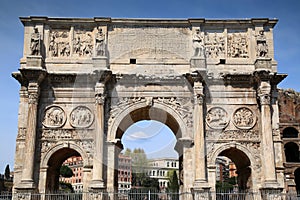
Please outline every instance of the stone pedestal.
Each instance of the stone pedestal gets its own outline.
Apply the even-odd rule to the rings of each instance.
[[[93,68],[96,70],[103,70],[107,69],[108,63],[108,58],[104,56],[99,56],[97,57],[93,57],[92,60],[93,64]]]
[[[272,66],[271,61],[273,59],[269,58],[260,57],[258,58],[257,58],[254,64],[255,66],[255,71],[270,71],[272,70]]]
[[[191,69],[194,71],[206,71],[207,69],[206,65],[206,61],[205,57],[192,57],[190,61]]]
[[[42,56],[27,56],[26,63],[26,68],[43,68],[44,62],[44,60]]]

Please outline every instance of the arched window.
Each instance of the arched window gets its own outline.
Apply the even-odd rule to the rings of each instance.
[[[289,128],[285,128],[283,131],[283,138],[298,138],[298,132],[295,128],[291,127],[287,127]]]
[[[299,147],[296,143],[292,142],[290,142],[284,145],[285,156],[286,158],[286,162],[299,162]]]

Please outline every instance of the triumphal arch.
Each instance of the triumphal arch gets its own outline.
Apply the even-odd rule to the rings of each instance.
[[[274,58],[273,29],[277,22],[277,19],[243,19],[223,20],[201,19],[137,19],[21,17],[24,28],[24,50],[19,70],[12,75],[21,84],[20,93],[19,119],[15,161],[14,192],[35,191],[42,193],[57,191],[60,166],[65,159],[73,155],[80,155],[83,159],[83,191],[116,191],[117,156],[122,149],[121,138],[128,127],[140,120],[154,120],[164,123],[172,130],[177,139],[176,150],[179,154],[181,191],[215,191],[216,168],[215,163],[217,156],[227,156],[237,165],[239,189],[244,190],[275,190],[280,192],[284,187],[284,175],[282,146],[278,124],[277,84],[283,80],[286,75],[277,73],[277,64]]]

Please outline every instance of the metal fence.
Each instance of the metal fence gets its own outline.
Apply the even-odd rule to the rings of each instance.
[[[259,192],[255,193],[249,192],[245,193],[231,192],[198,192],[190,193],[192,192],[180,193],[154,193],[150,191],[147,192],[133,193],[129,191],[128,192],[114,193],[108,193],[104,192],[98,193],[66,193],[46,194],[24,193],[13,193],[15,194],[8,193],[0,194],[0,200],[103,200],[166,200],[300,200],[300,196],[298,197],[296,193],[263,193]]]

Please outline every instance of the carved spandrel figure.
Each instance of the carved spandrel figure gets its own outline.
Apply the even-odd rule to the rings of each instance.
[[[193,43],[193,47],[195,51],[194,52],[194,57],[204,57],[204,37],[201,35],[200,30],[201,29],[196,29],[196,31],[194,35],[193,36],[193,40],[192,38]]]
[[[31,34],[31,41],[30,45],[31,55],[40,55],[40,43],[41,37],[37,27],[34,28],[34,33]]]
[[[260,57],[266,57],[268,52],[268,46],[266,42],[266,37],[264,33],[264,30],[260,30],[258,35],[256,36],[257,44],[257,56]]]
[[[104,56],[105,54],[105,35],[104,35],[102,30],[99,26],[98,31],[98,33],[96,35],[96,56]]]

